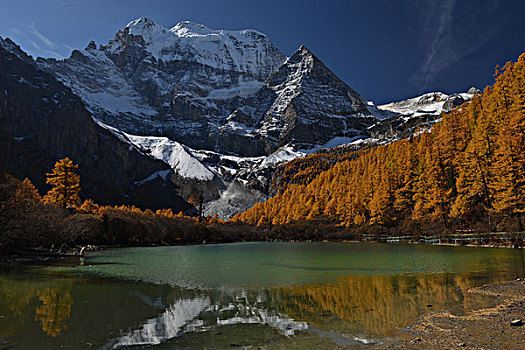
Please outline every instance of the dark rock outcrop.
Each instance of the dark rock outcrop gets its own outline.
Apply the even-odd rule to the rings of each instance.
[[[133,203],[139,206],[155,208],[160,206],[184,209],[188,207],[187,203],[175,194],[176,188],[169,180],[147,189],[148,196],[144,196],[137,182],[158,171],[169,169],[164,163],[146,156],[128,143],[121,141],[111,132],[96,124],[80,99],[50,74],[38,69],[30,57],[24,54],[12,41],[0,39],[0,117],[1,149],[0,166],[2,170],[20,177],[29,177],[41,192],[46,192],[45,173],[50,171],[56,160],[68,156],[78,165],[81,178],[82,195],[93,199],[102,204],[128,204]],[[156,193],[161,194],[172,193],[161,201],[153,195]]]
[[[466,100],[459,95],[455,94],[450,96],[449,96],[443,105],[443,110],[448,111],[450,111],[455,108],[459,106],[465,102]]]

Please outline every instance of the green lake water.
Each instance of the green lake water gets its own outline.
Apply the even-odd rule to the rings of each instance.
[[[416,321],[419,316],[430,311],[445,310],[458,314],[495,303],[491,298],[466,292],[472,287],[525,277],[525,251],[509,249],[355,243],[244,243],[219,245],[114,249],[89,253],[79,264],[44,266],[0,265],[0,349],[114,349],[118,348],[201,349],[243,348],[284,349],[374,348],[385,346],[403,328]]]

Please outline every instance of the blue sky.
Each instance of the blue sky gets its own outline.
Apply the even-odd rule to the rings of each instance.
[[[442,91],[448,93],[465,91],[471,86],[482,88],[491,83],[495,65],[516,59],[525,49],[525,1],[517,0],[339,0],[278,0],[253,1],[249,0],[65,0],[2,0],[0,16],[0,36],[11,38],[32,56],[67,57],[74,48],[83,48],[93,39],[98,45],[112,39],[115,33],[133,19],[144,16],[168,28],[183,20],[201,23],[213,29],[256,29],[266,34],[285,55],[290,55],[303,43],[342,79],[366,98],[381,103],[407,98],[429,91]]]

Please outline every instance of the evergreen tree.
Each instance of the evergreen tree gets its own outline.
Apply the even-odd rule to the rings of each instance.
[[[502,128],[500,133],[499,144],[496,154],[495,168],[498,170],[494,172],[494,179],[492,187],[495,193],[494,208],[498,211],[512,217],[513,216],[517,218],[519,229],[522,230],[522,225],[521,218],[525,210],[525,112],[520,113],[516,113],[512,116],[509,124]]]
[[[26,177],[19,186],[15,195],[15,199],[25,202],[27,204],[36,204],[41,203],[42,199],[33,183]]]

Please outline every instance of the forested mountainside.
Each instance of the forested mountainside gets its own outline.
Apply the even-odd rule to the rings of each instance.
[[[442,231],[453,229],[522,230],[525,207],[525,53],[514,63],[508,62],[503,69],[496,68],[495,83],[463,105],[447,114],[429,130],[423,130],[409,139],[397,141],[390,144],[360,151],[354,158],[337,162],[320,173],[316,168],[324,166],[308,158],[289,165],[286,173],[293,178],[296,174],[318,174],[312,179],[297,179],[284,187],[271,199],[235,216],[232,220],[255,225],[282,225],[301,221],[314,222],[330,222],[350,228],[409,233],[417,233],[422,228]]]

